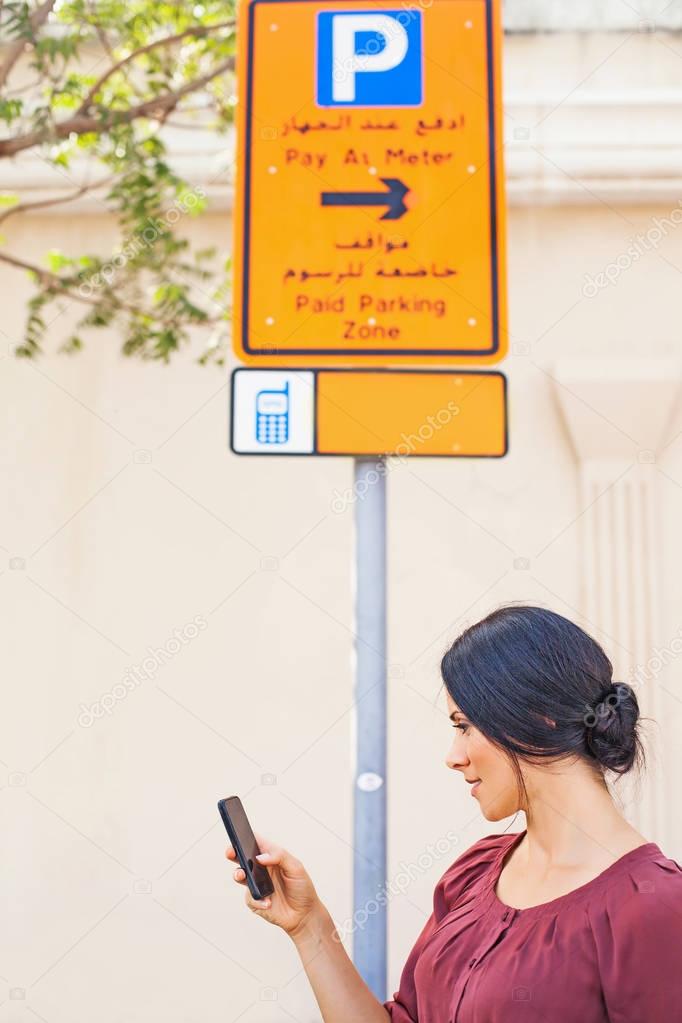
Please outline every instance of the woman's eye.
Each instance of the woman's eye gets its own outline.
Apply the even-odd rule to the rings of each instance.
[[[459,729],[465,734],[468,728],[468,724],[459,723],[455,723],[451,726],[456,729]]]

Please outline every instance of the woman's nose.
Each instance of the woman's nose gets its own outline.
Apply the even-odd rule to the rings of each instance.
[[[465,766],[468,762],[468,758],[465,752],[462,741],[457,735],[453,741],[447,754],[445,759],[445,763],[448,768],[455,769]]]

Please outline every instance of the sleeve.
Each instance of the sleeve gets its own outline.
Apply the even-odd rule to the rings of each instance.
[[[398,991],[394,992],[393,998],[383,1003],[393,1023],[418,1023],[417,1006],[417,994],[414,979],[415,968],[425,942],[432,933],[436,925],[436,914],[432,912],[417,939],[404,965],[400,979]]]
[[[621,893],[621,899],[608,901],[601,916],[603,933],[596,935],[599,966],[603,995],[610,1023],[668,1023],[672,1020],[682,1020],[682,870],[659,870],[646,879],[640,880],[633,892]]]

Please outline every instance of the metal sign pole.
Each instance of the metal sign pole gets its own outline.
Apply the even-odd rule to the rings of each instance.
[[[354,463],[355,524],[355,673],[354,731],[355,747],[354,780],[354,867],[353,960],[362,977],[379,1000],[386,1001],[387,965],[387,917],[385,891],[387,867],[386,703],[386,465],[382,458],[355,458]]]

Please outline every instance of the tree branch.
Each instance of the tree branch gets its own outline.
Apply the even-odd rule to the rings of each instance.
[[[152,42],[137,50],[120,60],[104,72],[91,88],[74,116],[79,116],[87,113],[94,97],[105,82],[115,73],[128,63],[142,55],[156,48],[173,45],[189,36],[202,37],[216,30],[234,27],[234,20],[209,26],[193,26],[173,36],[169,36]]]
[[[40,285],[47,288],[57,286],[61,289],[62,295],[57,297],[69,298],[92,307],[96,306],[100,303],[95,299],[83,295],[68,288],[60,276],[35,264],[32,264],[3,252],[0,252],[0,261],[37,275]],[[123,310],[135,314],[139,314],[140,309],[115,298],[115,302],[119,310]]]
[[[90,12],[90,19],[89,23],[94,27],[103,49],[111,61],[115,61],[115,57],[106,32],[101,24],[97,21],[96,12],[92,9],[97,0],[87,0],[87,5]]]
[[[71,202],[87,192],[97,188],[104,187],[114,180],[115,174],[100,180],[83,185],[68,195],[48,199],[25,203],[23,202],[9,208],[0,214],[0,224],[16,213],[23,213],[40,208],[49,207],[64,203]]]
[[[0,88],[2,88],[25,47],[27,42],[25,38],[21,36],[9,46],[5,60],[0,67]],[[56,0],[44,0],[44,2],[34,11],[29,20],[31,31],[34,33],[44,24],[55,5]]]
[[[53,287],[57,286],[61,289],[62,295],[55,295],[55,298],[64,297],[94,307],[100,304],[98,300],[73,291],[65,285],[64,281],[59,275],[41,267],[0,251],[0,262],[4,262],[16,268],[21,269],[36,275],[42,287]],[[131,305],[110,293],[108,297],[114,301],[118,311],[122,311],[137,315],[143,314],[143,309],[138,306]],[[217,324],[225,321],[223,316],[208,317],[200,322],[202,326]],[[162,317],[158,319],[160,323],[167,322]],[[178,320],[174,318],[172,322],[176,324]]]
[[[71,134],[100,133],[122,124],[127,124],[139,118],[149,117],[156,119],[173,110],[184,96],[199,90],[219,75],[234,68],[234,57],[229,57],[211,71],[186,84],[178,90],[169,92],[122,111],[111,111],[107,117],[86,116],[77,114],[59,123],[52,128],[41,129],[15,138],[0,141],[0,157],[12,156],[19,152],[47,141],[66,138]]]
[[[36,274],[42,286],[48,286],[60,281],[59,276],[51,272],[36,265],[28,263],[16,257],[10,255],[4,252],[0,252],[0,261],[4,262],[17,268]]]

